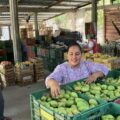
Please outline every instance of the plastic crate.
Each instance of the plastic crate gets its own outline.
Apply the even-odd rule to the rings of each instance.
[[[115,103],[109,102],[111,103],[107,103],[97,107],[93,109],[88,111],[89,112],[86,112],[80,116],[79,115],[79,120],[101,120],[101,116],[106,114],[110,114],[114,116],[115,117],[119,115],[120,115],[120,105],[119,105]]]
[[[118,78],[120,75],[120,73],[119,68],[118,70],[114,70],[110,71],[109,72],[107,76],[107,77]]]
[[[117,72],[120,72],[120,68],[119,68],[115,70],[119,71]]]
[[[75,115],[70,117],[70,116],[65,115],[61,115],[55,112],[40,104],[39,99],[44,95],[49,92],[50,92],[49,89],[44,89],[46,90],[42,90],[32,93],[30,96],[31,112],[31,114],[32,120],[79,120],[79,117],[85,112],[90,110],[90,109],[94,109],[95,108],[91,108],[78,114]],[[90,98],[83,98],[79,93],[78,96],[88,101]],[[71,89],[67,86],[62,86],[62,88],[66,89],[70,89],[69,90]],[[103,102],[98,100],[96,101],[100,104],[98,106],[102,104],[103,104]]]

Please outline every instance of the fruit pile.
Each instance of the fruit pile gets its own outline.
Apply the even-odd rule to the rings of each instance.
[[[105,114],[107,115],[102,115],[101,118],[101,120],[120,120],[120,115],[119,115],[115,117],[114,116],[110,114]]]
[[[79,81],[77,82],[72,86],[74,90],[78,92],[88,96],[92,98],[101,98],[107,100],[111,100],[115,98],[120,96],[120,86],[114,86],[111,84],[107,85],[109,84],[105,84],[101,83],[103,84],[98,83],[86,84],[84,81],[80,82]]]
[[[29,61],[24,61],[26,62],[17,62],[15,65],[16,68],[19,69],[27,69],[33,64]]]
[[[94,107],[98,105],[99,103],[94,99],[90,99],[86,100],[80,97],[79,96],[76,92],[74,92],[67,90],[62,89],[59,96],[56,98],[51,97],[51,95],[49,94],[44,95],[38,100],[40,103],[42,105],[51,110],[55,111],[57,113],[62,115],[62,114],[70,116],[72,116],[79,113]]]
[[[115,79],[111,77],[107,78],[106,77],[105,83],[107,84],[111,84],[115,86],[116,86],[120,85],[120,75],[119,77]]]

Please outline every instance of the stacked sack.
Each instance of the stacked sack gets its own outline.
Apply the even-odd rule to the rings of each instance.
[[[26,85],[33,83],[34,79],[34,77],[33,64],[31,62],[27,61],[23,62],[19,62],[15,64],[16,79],[18,84],[23,86]]]
[[[0,64],[0,71],[1,79],[5,87],[6,86],[9,85],[7,86],[11,85],[14,85],[15,83],[15,76],[14,67],[12,63],[8,61],[2,61]]]

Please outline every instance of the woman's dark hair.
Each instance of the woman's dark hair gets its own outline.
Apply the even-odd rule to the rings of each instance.
[[[75,46],[77,46],[82,54],[82,50],[80,46],[77,42],[72,42],[68,45],[67,52],[68,52],[70,48],[70,47]]]

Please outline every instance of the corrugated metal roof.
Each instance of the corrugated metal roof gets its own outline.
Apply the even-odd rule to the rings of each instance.
[[[81,7],[85,6],[89,4],[91,4],[92,0],[16,0],[18,1],[18,5],[19,19],[26,19],[24,18],[28,15],[31,15],[31,18],[34,18],[33,13],[36,12],[38,13],[38,21],[40,21],[48,19],[60,14],[62,14],[70,11],[75,10]],[[9,0],[0,0],[0,24],[1,22],[1,21],[6,22],[10,19],[9,8]]]

